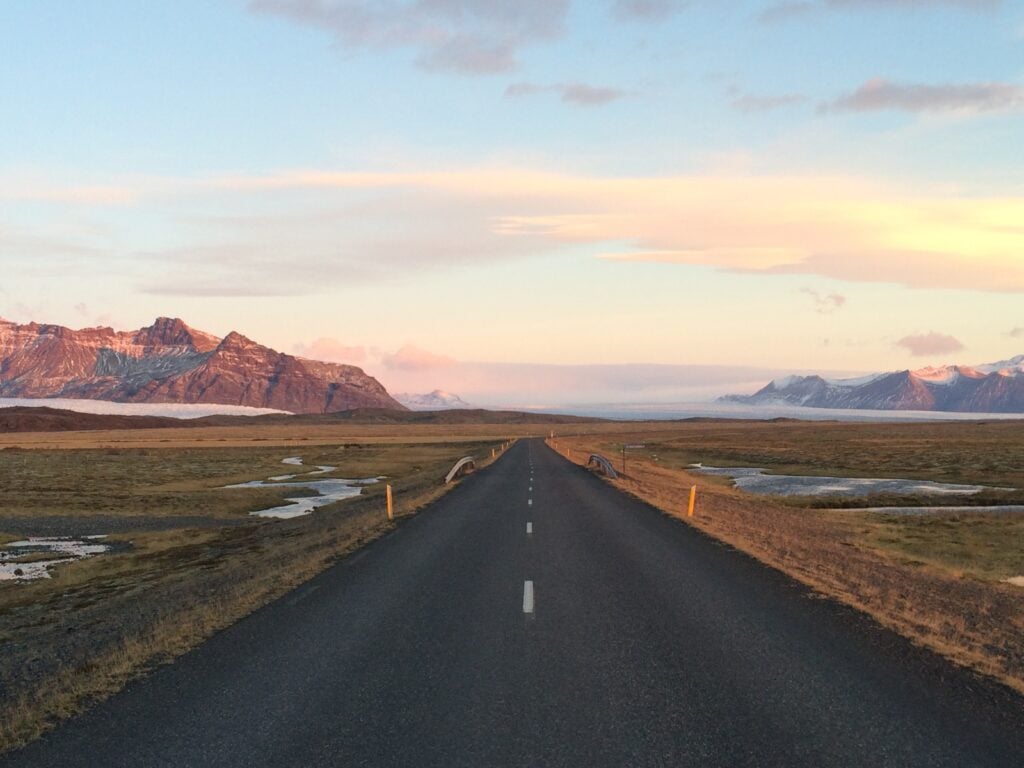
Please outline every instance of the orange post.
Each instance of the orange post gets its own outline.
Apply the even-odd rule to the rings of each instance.
[[[386,502],[387,516],[389,521],[393,521],[394,519],[393,501],[392,488],[390,484],[386,484]]]
[[[692,517],[694,516],[697,487],[696,485],[693,485],[690,490],[689,502],[688,511],[688,517]]]

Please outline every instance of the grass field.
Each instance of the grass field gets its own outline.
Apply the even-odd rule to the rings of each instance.
[[[954,573],[999,580],[1024,574],[1024,515],[970,515],[959,512],[928,517],[857,514],[853,508],[879,506],[1024,504],[1024,437],[1018,424],[1008,423],[851,424],[787,422],[681,423],[672,428],[617,424],[609,431],[594,434],[593,447],[621,464],[622,444],[645,447],[627,449],[627,463],[646,460],[682,472],[695,463],[720,466],[763,467],[774,473],[824,476],[901,478],[1008,487],[1016,490],[988,490],[976,495],[941,498],[925,495],[871,495],[863,497],[788,497],[772,499],[770,504],[823,509],[852,508],[831,518],[859,543],[899,556],[910,565],[928,564]],[[726,488],[732,484],[727,478],[698,475],[694,479],[699,485]]]
[[[395,527],[385,519],[384,483],[365,487],[361,496],[322,507],[309,516],[287,520],[254,519],[248,512],[282,504],[284,496],[302,495],[294,489],[224,489],[228,484],[311,471],[321,464],[338,468],[314,479],[384,477],[393,486],[397,517],[411,514],[443,493],[442,478],[458,458],[471,454],[486,464],[504,439],[470,435],[453,441],[448,434],[418,434],[415,442],[399,442],[394,434],[374,434],[374,428],[362,427],[363,436],[347,432],[343,441],[277,441],[258,434],[244,446],[194,440],[188,434],[160,438],[160,447],[81,447],[95,436],[47,434],[47,442],[68,438],[62,447],[0,450],[0,543],[22,538],[34,529],[47,535],[103,532],[113,552],[55,566],[51,579],[22,583],[0,581],[0,749],[22,742],[89,701],[110,694],[139,671],[183,652],[212,633],[318,573],[338,558]],[[300,455],[305,466],[284,466],[282,459]]]
[[[375,477],[384,474],[394,477],[407,477],[457,453],[489,452],[494,442],[397,444],[392,442],[289,446],[150,448],[0,450],[0,472],[5,479],[0,492],[0,531],[3,518],[19,516],[179,516],[239,517],[255,509],[281,504],[285,494],[296,495],[295,489],[222,489],[227,485],[312,470],[317,465],[337,466],[337,471],[315,476],[319,479]],[[301,456],[306,467],[293,467],[281,464],[283,457]]]
[[[680,423],[671,428],[621,424],[605,431],[576,435],[560,434],[552,444],[581,464],[595,451],[621,464],[623,444],[645,447],[627,449],[625,475],[614,484],[832,597],[867,612],[878,621],[964,665],[993,676],[1024,693],[1024,589],[1005,582],[1024,573],[1024,515],[954,511],[933,515],[876,514],[850,509],[823,509],[805,505],[811,499],[781,499],[742,493],[727,479],[686,471],[690,464],[764,467],[779,473],[902,478],[1022,487],[1021,458],[1024,438],[1014,424],[811,424],[786,422],[761,424]],[[689,487],[699,486],[696,516],[686,517]],[[903,504],[935,503],[934,497],[899,497]],[[857,503],[873,503],[876,499],[861,497]]]
[[[383,485],[367,486],[362,496],[325,507],[306,517],[280,521],[251,518],[250,511],[280,504],[296,489],[223,489],[225,485],[308,471],[318,464],[338,467],[325,477],[357,478],[386,475],[394,488],[398,516],[411,514],[443,493],[440,478],[461,455],[485,458],[508,437],[557,435],[560,447],[573,446],[576,461],[595,450],[619,460],[622,443],[645,446],[628,452],[629,474],[622,487],[673,514],[679,514],[690,482],[701,484],[698,526],[966,664],[1024,686],[1024,590],[999,581],[1024,574],[1024,516],[957,515],[897,517],[810,508],[802,498],[783,503],[738,493],[726,479],[687,475],[689,463],[766,467],[772,471],[806,474],[912,478],[1024,488],[1024,441],[1015,424],[860,424],[698,421],[645,423],[402,425],[283,425],[0,435],[0,545],[39,528],[46,534],[108,533],[114,552],[57,566],[51,580],[22,584],[0,581],[0,748],[24,741],[89,701],[109,694],[142,670],[178,654],[394,527],[384,516]],[[306,467],[284,466],[281,459],[300,455]]]

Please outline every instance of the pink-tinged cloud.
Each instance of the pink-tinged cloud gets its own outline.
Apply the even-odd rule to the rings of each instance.
[[[816,312],[820,314],[832,314],[839,310],[846,304],[847,300],[845,296],[836,293],[826,294],[822,294],[810,288],[804,288],[800,291],[813,299]]]
[[[367,360],[367,352],[365,346],[347,345],[334,338],[323,337],[315,340],[308,344],[300,343],[294,345],[294,352],[297,356],[320,361],[342,363],[359,363]]]
[[[798,105],[806,102],[806,97],[797,94],[760,95],[741,93],[735,95],[731,102],[732,106],[741,112],[752,113],[772,111],[786,107]]]
[[[739,392],[753,393],[769,380],[794,372],[790,370],[732,366],[690,365],[558,365],[468,362],[455,362],[447,367],[415,371],[367,367],[391,392],[424,393],[439,389],[457,394],[467,402],[486,407],[527,407],[539,404],[549,406],[570,404],[621,403],[678,403],[708,400],[720,395]],[[843,372],[834,374],[837,378],[852,374]]]
[[[415,0],[250,0],[249,7],[253,12],[275,15],[297,23],[322,29],[333,35],[346,48],[410,49],[416,52],[418,64],[425,69],[444,70],[465,74],[484,75],[511,71],[517,67],[520,49],[556,39],[563,33],[570,0]]]
[[[627,21],[634,21],[653,22],[662,21],[679,12],[686,6],[685,0],[616,0],[613,6],[613,13],[616,18]]]
[[[182,295],[302,295],[337,286],[393,279],[394,275],[534,259],[583,243],[609,260],[673,264],[768,275],[802,275],[861,282],[897,284],[914,287],[1024,293],[1024,196],[987,197],[894,188],[885,182],[838,176],[755,176],[739,174],[651,177],[595,177],[516,168],[484,167],[428,172],[362,172],[288,171],[268,175],[163,181],[153,187],[174,189],[177,205],[203,212],[214,204],[232,216],[197,218],[194,238],[176,249],[134,254],[140,289],[150,293]],[[57,246],[40,232],[26,241],[0,229],[0,253],[47,252]],[[93,238],[81,237],[60,248],[76,247],[97,253]]]
[[[932,331],[927,333],[906,336],[896,342],[897,346],[901,347],[914,356],[927,356],[951,353],[961,351],[965,348],[963,344],[953,336]]]
[[[781,22],[800,17],[817,11],[860,10],[870,10],[887,11],[910,10],[924,11],[945,8],[961,9],[967,11],[991,11],[1002,5],[1002,0],[817,0],[788,0],[768,7],[759,14],[759,19],[766,23]]]
[[[544,85],[525,82],[510,84],[506,89],[505,94],[506,98],[513,98],[548,93],[557,95],[563,102],[579,106],[601,106],[623,98],[627,95],[625,91],[617,88],[602,86],[595,86],[583,83],[575,83]]]
[[[905,84],[877,78],[868,81],[852,92],[822,107],[823,112],[864,112],[890,110],[918,113],[951,113],[974,114],[1024,110],[1024,88],[1014,84],[995,82],[960,84]]]
[[[408,371],[424,371],[447,367],[456,364],[454,360],[447,356],[422,349],[413,345],[406,344],[393,354],[383,356],[381,362],[387,368]]]

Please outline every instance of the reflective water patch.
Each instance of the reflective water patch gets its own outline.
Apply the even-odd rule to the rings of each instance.
[[[732,478],[736,487],[750,493],[785,496],[814,496],[831,495],[864,496],[875,494],[899,494],[904,495],[925,494],[948,495],[969,495],[992,489],[985,486],[941,483],[917,480],[874,478],[846,478],[767,474],[764,468],[722,468],[699,465],[691,465],[691,470],[705,474]]]
[[[343,499],[360,495],[364,486],[378,482],[378,478],[348,479],[299,480],[287,482],[301,476],[292,474],[272,477],[265,481],[254,481],[226,486],[224,488],[294,488],[314,491],[319,495],[309,496],[286,497],[289,504],[251,512],[253,516],[287,519],[307,515],[316,509]],[[303,477],[326,474],[335,471],[338,467],[319,465],[316,470],[306,473]],[[282,463],[294,466],[304,466],[301,456],[283,459]]]
[[[108,545],[97,542],[105,537],[104,535],[83,537],[34,537],[9,543],[0,549],[0,580],[15,580],[24,581],[50,577],[49,568],[60,564],[83,559],[107,552],[112,548]],[[53,555],[53,558],[36,559],[44,555]]]

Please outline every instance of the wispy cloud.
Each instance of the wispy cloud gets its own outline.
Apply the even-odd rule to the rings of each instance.
[[[622,20],[652,22],[661,21],[679,12],[689,4],[684,0],[615,0],[612,7],[613,13],[615,17]]]
[[[298,342],[293,347],[293,352],[298,356],[315,360],[340,363],[361,363],[367,359],[367,351],[365,346],[355,345],[347,345],[335,338],[321,337],[308,343]]]
[[[340,44],[348,48],[409,49],[416,51],[416,62],[424,68],[479,75],[507,72],[517,68],[519,51],[532,45],[557,39],[563,32],[570,0],[417,0],[413,2],[398,0],[250,0],[249,7],[254,12],[275,15],[331,32]]]
[[[820,314],[833,314],[844,306],[847,301],[846,297],[838,293],[822,294],[812,289],[804,287],[801,292],[809,296],[813,299],[816,312]]]
[[[1006,335],[1011,338],[1018,339],[1024,338],[1024,327],[1018,326],[1008,331]]]
[[[450,357],[423,349],[407,343],[392,355],[385,355],[382,359],[382,363],[386,368],[408,371],[421,371],[447,367],[452,365],[456,362]]]
[[[623,98],[627,95],[626,91],[614,87],[596,86],[583,83],[564,83],[545,85],[526,82],[510,84],[505,91],[505,97],[513,98],[543,94],[555,94],[564,102],[580,106],[601,106]]]
[[[960,341],[953,336],[932,331],[932,332],[910,335],[898,340],[896,344],[914,356],[926,356],[944,354],[962,351],[966,348]]]
[[[945,8],[957,8],[969,11],[990,11],[1002,6],[1002,0],[786,0],[768,7],[760,13],[759,17],[762,22],[768,23],[783,22],[818,11],[839,10],[878,10],[883,11],[906,10],[931,10]]]
[[[734,108],[742,112],[751,113],[771,111],[800,104],[806,102],[806,97],[796,94],[760,95],[734,92],[731,103]]]
[[[168,295],[227,296],[304,294],[367,281],[415,279],[426,270],[459,269],[549,255],[574,244],[588,244],[611,260],[700,266],[762,275],[804,275],[859,282],[900,284],[917,288],[1024,292],[1024,198],[916,194],[895,190],[884,183],[845,177],[754,176],[738,174],[666,177],[596,177],[497,167],[417,172],[346,173],[314,170],[172,182],[157,187],[174,189],[174,228],[183,244],[135,253],[129,266],[144,291]],[[83,253],[100,253],[109,237],[78,233],[67,245]],[[24,253],[0,232],[0,262],[9,248],[9,263],[27,270]],[[137,204],[159,216],[169,208],[162,192],[152,203],[145,197]],[[232,213],[210,217],[210,209]]]
[[[1006,111],[1018,111],[1024,109],[1024,87],[1012,84],[995,82],[963,84],[903,84],[879,78],[869,80],[854,91],[822,106],[822,112],[860,112],[894,110],[921,113],[960,113],[971,114]]]

